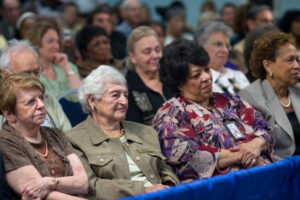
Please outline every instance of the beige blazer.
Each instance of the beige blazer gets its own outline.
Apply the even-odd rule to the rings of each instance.
[[[281,105],[273,89],[270,84],[268,80],[262,80],[258,79],[249,86],[241,91],[240,91],[239,95],[245,100],[252,105],[255,109],[259,111],[264,115],[265,119],[269,121],[274,133],[275,137],[275,144],[274,151],[275,149],[276,158],[280,160],[293,155],[295,151],[295,146],[294,135],[292,127],[288,119],[286,114]],[[299,122],[300,122],[300,85],[299,83],[294,86],[289,88],[289,92],[292,104],[296,115]]]

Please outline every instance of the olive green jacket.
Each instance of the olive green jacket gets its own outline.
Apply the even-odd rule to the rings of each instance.
[[[170,182],[175,185],[179,184],[179,180],[173,172],[171,168],[164,162],[165,158],[161,153],[160,147],[156,131],[151,127],[132,122],[124,121],[121,122],[125,131],[126,142],[122,143],[119,138],[110,139],[96,124],[90,115],[86,120],[82,122],[68,132],[67,135],[84,166],[89,178],[89,199],[115,199],[128,196],[136,195],[144,192],[144,183],[139,181],[131,181],[128,163],[126,158],[125,151],[135,162],[147,178],[153,185],[156,184]]]

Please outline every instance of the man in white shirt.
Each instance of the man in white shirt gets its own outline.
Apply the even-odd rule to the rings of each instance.
[[[2,53],[0,59],[0,66],[2,77],[8,76],[12,74],[29,74],[37,78],[39,78],[41,70],[42,70],[39,64],[38,59],[38,54],[29,43],[28,41],[10,40],[7,46]],[[47,114],[46,118],[42,126],[54,127],[59,129],[65,132],[71,130],[71,125],[69,121],[56,98],[47,93],[47,91],[44,99],[45,107],[46,105]],[[2,115],[0,117],[0,129],[4,121],[5,121]]]

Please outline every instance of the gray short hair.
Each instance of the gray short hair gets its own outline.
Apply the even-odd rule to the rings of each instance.
[[[206,22],[199,26],[196,31],[194,37],[194,39],[199,45],[204,46],[205,46],[208,41],[209,38],[212,33],[216,33],[220,32],[229,37],[229,38],[231,37],[233,33],[231,28],[223,22],[219,21],[208,21],[210,22]]]
[[[118,71],[113,67],[106,65],[100,65],[97,69],[93,70],[82,82],[81,86],[79,88],[78,94],[79,102],[81,103],[82,109],[85,113],[91,113],[92,109],[89,104],[88,101],[88,95],[92,95],[97,99],[101,99],[107,88],[106,89],[106,84],[109,83],[114,83],[122,85],[126,85],[126,80],[124,76]]]
[[[120,8],[122,11],[123,11],[127,9],[129,4],[133,1],[138,1],[139,3],[139,0],[125,0],[121,3]]]
[[[9,73],[11,73],[11,64],[12,56],[15,56],[20,53],[26,51],[31,51],[38,60],[39,56],[37,52],[28,40],[18,40],[14,39],[9,41],[8,42],[6,48],[3,49],[0,59],[0,69]]]

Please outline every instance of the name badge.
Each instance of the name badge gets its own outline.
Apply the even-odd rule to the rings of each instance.
[[[235,121],[226,121],[224,124],[226,128],[230,134],[232,138],[236,141],[238,141],[242,140],[246,138],[245,136],[240,130],[236,124]]]

